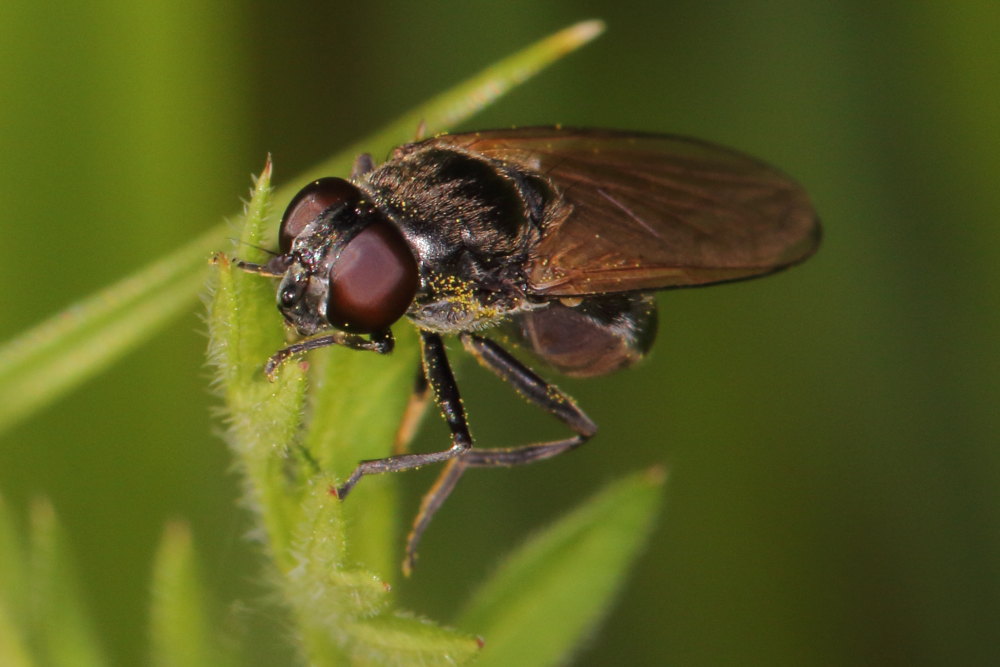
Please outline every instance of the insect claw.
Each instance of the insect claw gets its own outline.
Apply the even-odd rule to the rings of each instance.
[[[264,367],[264,373],[269,382],[275,382],[277,378],[277,369],[285,360],[290,355],[282,354],[283,350],[269,358]]]
[[[417,556],[416,552],[412,551],[408,549],[401,566],[404,577],[409,578],[412,574]]]

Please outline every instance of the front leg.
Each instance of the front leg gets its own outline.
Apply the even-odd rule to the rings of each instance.
[[[292,357],[308,351],[334,345],[339,345],[355,350],[362,350],[371,351],[381,354],[388,354],[394,348],[394,338],[390,330],[372,333],[369,338],[340,331],[334,331],[329,334],[304,340],[284,348],[272,355],[265,364],[264,371],[269,380],[274,381],[278,367]]]

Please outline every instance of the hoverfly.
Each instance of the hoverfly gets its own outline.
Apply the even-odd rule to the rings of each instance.
[[[361,463],[335,493],[344,499],[363,476],[445,462],[442,474],[424,499],[407,541],[404,571],[412,566],[419,541],[431,518],[467,468],[521,465],[552,457],[582,445],[596,433],[596,425],[572,400],[488,337],[502,330],[555,370],[574,377],[598,376],[630,366],[647,354],[656,333],[655,290],[726,282],[766,275],[803,261],[816,250],[820,237],[819,221],[803,189],[779,170],[733,150],[690,138],[596,129],[540,127],[441,135],[396,148],[387,162],[377,166],[367,154],[358,158],[350,180],[329,177],[307,184],[289,204],[280,223],[278,253],[264,265],[237,263],[246,270],[281,279],[276,302],[286,321],[304,339],[273,354],[264,368],[270,377],[288,357],[331,344],[388,354],[394,345],[390,326],[404,316],[418,328],[422,358],[408,412],[411,418],[432,393],[451,430],[451,447],[431,453],[402,453]],[[564,439],[509,448],[481,449],[475,446],[441,337],[453,333],[478,362],[514,387],[525,398],[565,423],[573,434]]]

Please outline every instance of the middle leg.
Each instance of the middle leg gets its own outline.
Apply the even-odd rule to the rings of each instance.
[[[425,495],[408,537],[403,568],[404,573],[409,574],[416,559],[418,545],[431,519],[454,488],[464,471],[470,467],[507,467],[547,459],[580,446],[596,433],[597,426],[575,403],[572,399],[556,387],[548,383],[494,342],[476,335],[466,333],[459,335],[463,344],[479,363],[513,386],[527,400],[551,413],[572,429],[576,435],[565,439],[518,447],[491,449],[468,448],[449,461],[433,486]]]
[[[472,447],[472,439],[456,382],[446,355],[444,345],[439,334],[421,330],[420,334],[422,356],[425,375],[438,405],[448,424],[452,437],[452,445],[449,449],[436,452],[401,454],[379,459],[361,461],[352,474],[336,491],[336,495],[342,500],[363,476],[414,469],[430,464],[442,462],[455,458]]]

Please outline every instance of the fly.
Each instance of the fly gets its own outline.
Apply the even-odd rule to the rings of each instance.
[[[277,308],[303,340],[273,354],[264,368],[270,378],[288,357],[333,344],[384,354],[393,350],[392,324],[405,316],[418,328],[422,360],[400,433],[411,432],[422,407],[432,394],[451,429],[451,447],[433,453],[398,453],[381,459],[362,461],[335,492],[343,500],[363,476],[445,463],[439,479],[424,498],[407,541],[404,571],[411,570],[423,531],[467,468],[513,466],[547,459],[580,446],[596,433],[596,424],[568,397],[489,337],[500,329],[556,371],[578,378],[603,375],[635,364],[649,351],[656,333],[655,290],[736,281],[769,274],[805,260],[817,249],[821,225],[803,189],[779,170],[736,151],[690,138],[596,129],[541,127],[442,135],[396,148],[388,161],[376,167],[369,155],[358,157],[351,179],[323,178],[306,185],[290,202],[279,226],[279,252],[265,265],[238,263],[244,270],[279,278]],[[571,437],[511,448],[483,449],[475,447],[441,336],[454,334],[478,362],[570,428]]]

